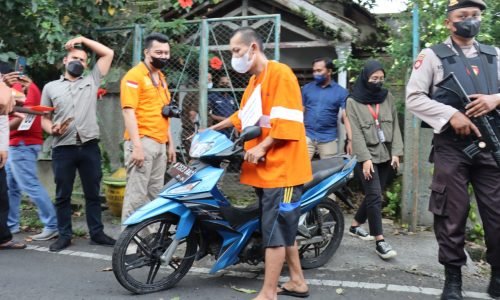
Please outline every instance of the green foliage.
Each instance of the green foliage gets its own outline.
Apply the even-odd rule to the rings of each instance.
[[[177,0],[161,1],[94,0],[66,0],[62,1],[50,0],[3,0],[0,12],[0,18],[5,29],[0,34],[0,61],[14,60],[19,55],[26,56],[31,70],[30,75],[38,82],[44,82],[55,77],[59,74],[66,41],[73,37],[80,35],[95,39],[97,38],[96,28],[111,26],[116,27],[130,25],[136,23],[145,24],[148,30],[159,29],[163,31],[179,33],[182,29],[182,20],[165,23],[160,16],[162,11],[183,10]],[[123,75],[124,70],[117,70],[115,75],[109,74],[115,77]],[[201,3],[203,0],[194,0],[193,3]],[[116,81],[112,77],[109,82]],[[125,48],[128,53],[131,48]],[[219,1],[211,0],[215,3]]]
[[[406,12],[394,15],[393,20],[396,24],[392,29],[387,39],[387,46],[370,43],[359,50],[371,53],[371,57],[385,61],[391,67],[387,69],[388,73],[386,78],[394,84],[404,85],[408,74],[413,64],[413,55],[412,50],[413,46],[412,9],[414,4],[417,3],[419,8],[420,24],[419,28],[420,38],[420,49],[436,44],[445,40],[450,33],[443,23],[446,17],[446,10],[447,0],[418,0],[408,2],[408,8]],[[481,31],[477,39],[481,42],[494,45],[500,44],[500,20],[499,16],[500,6],[500,1],[488,1],[488,7],[483,13]],[[364,60],[355,59],[351,57],[344,63],[336,62],[339,66],[341,70],[348,70],[352,74],[357,75]],[[358,3],[367,8],[372,7],[375,2],[370,0],[359,0]],[[381,24],[379,32],[382,32],[384,28],[390,30],[386,25]],[[378,40],[384,40],[382,36],[378,36]]]
[[[27,1],[19,0],[3,0],[4,4],[0,14],[3,23],[7,30],[3,30],[0,38],[2,47],[0,51],[13,52],[19,55],[27,56],[29,65],[36,67],[46,63],[54,64],[63,52],[63,46],[70,37],[78,35],[92,36],[92,31],[95,27],[107,24],[113,17],[118,15],[114,11],[123,7],[125,0],[74,0],[70,1],[38,0]]]
[[[74,228],[73,231],[73,235],[76,237],[85,237],[87,235],[87,231],[83,228],[79,227],[78,228]]]
[[[400,208],[402,196],[402,176],[397,176],[391,185],[386,191],[387,205],[383,209],[383,213],[388,216],[396,219],[400,219],[400,213],[401,209]]]
[[[479,221],[477,217],[477,207],[476,203],[471,203],[468,215],[468,218],[472,225],[472,227],[468,229],[467,234],[467,240],[477,243],[484,241],[484,229],[482,225]],[[469,184],[468,187],[468,192],[469,196],[473,196],[474,192],[473,188],[471,184]]]
[[[20,210],[21,208],[20,224],[22,229],[25,230],[34,230],[43,228],[43,224],[39,219],[37,211],[37,208],[31,202],[27,201],[23,201],[22,200]]]
[[[482,225],[479,221],[477,217],[476,210],[477,212],[477,205],[474,203],[472,203],[469,211],[468,218],[472,224],[472,227],[468,230],[467,235],[467,239],[471,241],[476,243],[484,241],[484,229]]]
[[[420,25],[419,29],[420,37],[420,47],[421,49],[444,41],[450,33],[443,23],[446,17],[446,10],[447,0],[420,0],[409,2],[407,13],[400,14],[396,16],[396,21],[399,25],[391,35],[387,49],[388,54],[393,58],[392,68],[389,70],[392,77],[404,78],[411,68],[413,64],[412,49],[412,42],[413,32],[411,11],[414,3],[417,2],[419,9]],[[490,1],[488,9],[483,12],[482,24],[480,33],[477,39],[481,42],[496,45],[500,42],[500,22],[499,18],[494,16],[494,12],[500,11],[500,2],[496,1]]]
[[[325,25],[323,21],[319,20],[316,15],[302,8],[299,10],[299,14],[305,18],[305,22],[307,26],[310,30],[316,31],[318,34],[323,36],[329,40],[340,41],[344,41],[342,34],[342,29],[335,30]]]

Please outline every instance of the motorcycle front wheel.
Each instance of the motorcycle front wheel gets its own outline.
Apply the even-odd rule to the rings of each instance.
[[[112,257],[112,267],[115,277],[123,287],[135,294],[142,294],[156,292],[168,289],[172,287],[185,276],[194,262],[197,249],[197,243],[193,233],[188,236],[179,243],[169,264],[166,264],[161,261],[161,256],[169,246],[174,238],[178,222],[178,217],[170,214],[166,214],[149,219],[135,225],[129,226],[123,231],[115,245]]]
[[[327,263],[337,250],[343,237],[344,227],[344,217],[340,207],[337,203],[327,197],[325,197],[313,210],[309,211],[305,217],[305,221],[301,226],[308,231],[311,238],[308,240],[317,240],[317,242],[311,243],[304,245],[299,245],[299,252],[302,268],[305,269],[317,268]]]

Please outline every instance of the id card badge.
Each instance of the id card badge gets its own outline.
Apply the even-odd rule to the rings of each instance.
[[[24,131],[29,130],[32,126],[36,118],[36,116],[32,114],[27,114],[26,116],[19,126],[17,130],[20,131]]]
[[[242,109],[240,110],[238,115],[241,121],[242,125],[242,130],[249,126],[253,126],[257,124],[263,115],[262,110],[261,87],[260,83],[254,90]]]
[[[381,143],[384,143],[386,141],[384,133],[377,119],[376,122],[376,127],[378,138]]]

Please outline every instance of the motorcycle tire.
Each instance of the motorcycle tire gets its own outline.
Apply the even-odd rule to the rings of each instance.
[[[197,243],[193,231],[184,239],[178,245],[177,250],[184,251],[179,259],[175,253],[170,263],[167,265],[161,261],[160,257],[165,251],[172,240],[171,237],[176,233],[169,231],[170,227],[178,225],[178,217],[170,214],[157,216],[135,225],[128,226],[121,234],[115,245],[112,257],[112,267],[115,277],[122,286],[134,294],[144,294],[166,290],[172,287],[185,276],[193,264],[197,250]],[[159,273],[165,277],[155,283],[154,280]],[[155,227],[158,231],[151,233],[151,227]],[[170,274],[170,267],[173,271]],[[141,271],[146,272],[141,275]],[[133,270],[135,274],[131,274]]]
[[[315,244],[307,245],[299,247],[299,251],[301,262],[302,269],[309,269],[321,267],[329,261],[340,245],[344,231],[344,217],[341,209],[337,203],[326,196],[317,206],[318,210],[326,211],[329,213],[322,214],[323,221],[331,222],[335,222],[331,239]],[[305,257],[304,255],[306,246],[309,247],[313,247],[316,255],[313,257]],[[314,212],[312,211],[307,213],[310,214]]]

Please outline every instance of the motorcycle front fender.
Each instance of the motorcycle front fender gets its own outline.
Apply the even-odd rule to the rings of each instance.
[[[191,211],[183,204],[176,201],[163,198],[158,198],[141,207],[125,220],[126,221],[122,224],[126,226],[137,224],[143,221],[162,214],[169,213],[179,216],[179,221],[175,237],[178,239],[182,239],[189,235],[195,221],[195,217]]]

